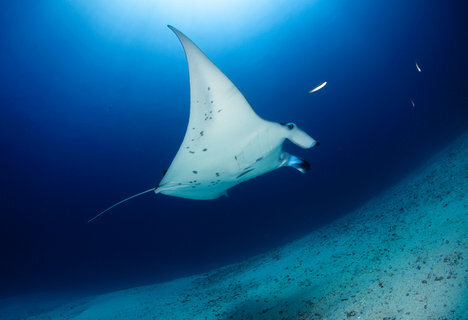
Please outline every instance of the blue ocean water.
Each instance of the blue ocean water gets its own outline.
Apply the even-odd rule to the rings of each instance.
[[[0,296],[4,297],[38,291],[105,291],[158,282],[204,271],[260,253],[297,238],[340,217],[404,177],[427,158],[468,129],[466,5],[460,2],[424,1],[300,1],[295,4],[280,1],[210,9],[210,4],[188,5],[174,1],[179,6],[146,1],[43,1],[1,4],[0,142],[1,150]],[[86,221],[118,200],[157,185],[182,142],[189,114],[189,88],[187,66],[181,44],[166,25],[170,23],[188,35],[238,87],[256,112],[268,121],[295,122],[322,145],[306,151],[286,142],[285,150],[309,160],[312,170],[305,176],[290,168],[278,170],[233,188],[229,197],[210,201],[198,201],[148,194],[124,204],[89,225]],[[311,95],[308,91],[325,80],[328,86]],[[416,71],[416,60],[423,72]]]

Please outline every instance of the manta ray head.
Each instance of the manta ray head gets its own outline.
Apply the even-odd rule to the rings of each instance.
[[[287,138],[295,144],[305,149],[310,148],[316,145],[318,146],[319,142],[315,140],[311,137],[305,132],[299,128],[296,124],[291,122],[286,122],[288,123],[280,123],[280,124],[285,131],[285,137]]]

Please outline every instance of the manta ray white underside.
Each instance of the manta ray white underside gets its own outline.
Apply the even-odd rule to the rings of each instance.
[[[288,139],[302,148],[310,148],[318,143],[293,123],[277,123],[264,120],[255,113],[239,90],[209,59],[192,41],[176,28],[169,26],[182,43],[187,58],[190,82],[190,117],[185,137],[176,155],[158,187],[150,189],[121,201],[102,212],[91,221],[110,209],[123,202],[147,192],[154,191],[166,195],[192,199],[214,199],[226,194],[228,189],[240,183],[284,166],[291,166],[304,173],[310,168],[309,163],[281,150],[284,140]]]

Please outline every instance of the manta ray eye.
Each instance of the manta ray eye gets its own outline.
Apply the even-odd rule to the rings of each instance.
[[[287,123],[280,123],[281,125],[286,126],[287,126],[289,130],[290,130],[294,129],[295,125],[294,123],[289,122]]]

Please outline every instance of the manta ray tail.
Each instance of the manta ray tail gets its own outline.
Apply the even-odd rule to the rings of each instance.
[[[103,214],[113,208],[129,200],[154,190],[157,189],[154,187],[152,188],[147,190],[131,196],[116,203],[105,210],[101,212],[97,215],[88,221],[88,223],[89,223],[96,219]]]

